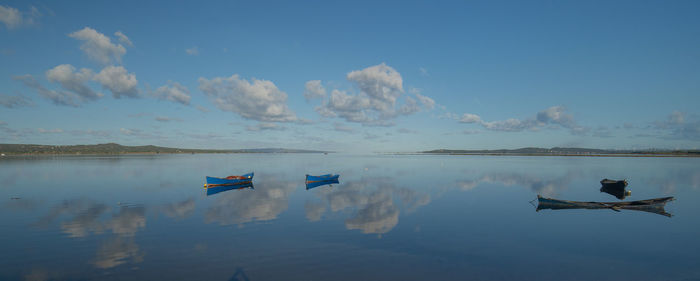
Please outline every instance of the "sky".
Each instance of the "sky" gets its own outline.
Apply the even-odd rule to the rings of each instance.
[[[0,1],[0,143],[72,145],[115,142],[125,145],[155,145],[172,147],[230,149],[275,147],[353,152],[406,152],[439,149],[495,149],[529,147],[577,147],[619,149],[700,149],[700,1],[186,1],[180,2],[134,1]]]

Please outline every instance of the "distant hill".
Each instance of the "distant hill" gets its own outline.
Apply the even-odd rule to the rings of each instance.
[[[142,146],[126,146],[114,143],[105,143],[107,144],[83,145],[46,145],[24,144],[0,144],[0,153],[7,155],[25,155],[58,154],[140,154],[179,153],[325,153],[325,151],[320,151],[293,149],[273,148],[251,149],[224,150],[212,149],[190,149],[162,147],[150,145]]]
[[[295,149],[273,148],[259,148],[257,149],[245,149],[233,150],[234,152],[241,153],[329,153],[326,151],[321,151],[307,150]]]
[[[440,149],[420,152],[428,154],[448,154],[471,155],[541,155],[545,156],[550,155],[554,156],[558,155],[567,156],[594,156],[617,155],[631,155],[635,156],[656,155],[683,156],[700,156],[700,150],[610,150],[600,149],[578,148],[563,148],[559,147],[549,148],[525,147],[527,148],[511,149],[487,150],[456,150]]]

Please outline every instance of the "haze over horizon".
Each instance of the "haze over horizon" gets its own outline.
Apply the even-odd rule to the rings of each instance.
[[[280,148],[340,151],[420,151],[436,149],[509,149],[527,147],[579,147],[609,149],[700,149],[700,23],[700,1],[651,2],[625,1],[545,2],[495,1],[455,2],[354,1],[350,2],[222,1],[169,4],[158,2],[77,2],[4,1],[0,5],[0,143],[73,145],[103,143],[213,149]]]

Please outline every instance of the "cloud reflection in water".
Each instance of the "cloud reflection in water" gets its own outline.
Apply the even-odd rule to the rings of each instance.
[[[426,194],[420,194],[412,189],[396,187],[386,179],[378,179],[374,180],[353,181],[341,184],[335,189],[327,188],[313,191],[325,203],[307,202],[305,206],[306,216],[309,221],[317,221],[321,219],[326,210],[326,204],[333,213],[349,209],[357,210],[353,216],[345,220],[345,225],[347,229],[353,230],[357,229],[367,234],[382,234],[391,231],[398,223],[400,211],[394,201],[394,197],[398,197],[407,210],[411,211],[430,202],[430,196]]]
[[[288,208],[288,199],[290,194],[296,189],[297,183],[292,182],[272,181],[266,181],[255,185],[255,189],[246,189],[229,191],[217,195],[216,200],[212,205],[205,213],[205,219],[207,223],[218,223],[222,225],[240,224],[256,221],[266,221],[275,219],[277,216]]]
[[[183,201],[172,203],[167,204],[162,207],[161,210],[166,216],[173,218],[182,219],[188,217],[194,213],[195,209],[195,202],[194,198],[190,198]]]
[[[134,241],[135,234],[146,226],[145,207],[137,205],[126,205],[119,207],[118,212],[109,215],[112,208],[104,204],[80,197],[79,199],[66,200],[51,209],[47,215],[39,219],[35,226],[47,227],[60,218],[67,215],[69,218],[65,221],[60,223],[61,230],[71,238],[80,238],[112,231],[112,237],[102,243],[97,251],[95,259],[89,263],[99,268],[105,269],[117,266],[128,262],[137,263],[143,261],[144,254]]]
[[[97,252],[94,260],[92,263],[97,267],[103,269],[111,268],[129,262],[138,263],[143,262],[144,252],[140,250],[138,245],[134,242],[133,237],[123,238],[125,237],[116,236],[101,245]]]
[[[482,184],[500,184],[506,186],[523,186],[528,188],[534,192],[541,195],[550,196],[556,195],[560,191],[567,188],[568,184],[573,180],[573,174],[569,173],[561,177],[546,179],[539,178],[532,176],[523,174],[511,173],[496,173],[483,175],[476,179],[460,180],[457,181],[457,187],[461,190],[466,191],[471,190]]]

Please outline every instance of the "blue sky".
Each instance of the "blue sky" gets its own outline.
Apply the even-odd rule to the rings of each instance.
[[[415,151],[441,148],[460,149],[485,149],[568,146],[623,149],[670,148],[700,149],[700,16],[700,1],[416,1],[240,1],[202,2],[92,1],[4,1],[0,3],[0,143],[75,144],[115,142],[127,145],[155,145],[194,148],[233,148],[278,147],[343,151]]]

